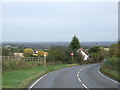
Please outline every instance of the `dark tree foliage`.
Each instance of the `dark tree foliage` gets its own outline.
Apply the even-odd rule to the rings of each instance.
[[[100,49],[99,47],[91,47],[93,48],[89,49],[89,53],[97,53],[101,50]]]
[[[48,56],[47,61],[53,61],[53,62],[57,61],[61,61],[63,63],[71,63],[70,58],[71,58],[70,55],[70,51],[67,49],[63,47],[57,46],[53,46],[53,48],[52,46],[48,52],[49,53]]]
[[[76,50],[80,48],[80,44],[79,40],[75,35],[72,39],[71,44],[70,42],[70,47],[72,50]]]
[[[118,47],[119,43],[119,42],[116,44],[112,44],[110,48],[110,56],[114,57],[118,57],[119,55],[119,45]]]
[[[2,48],[2,56],[13,56],[14,50],[13,48]]]
[[[2,56],[14,56],[14,53],[18,53],[23,52],[23,50],[18,48],[10,48],[2,47]]]
[[[82,59],[82,57],[80,53],[78,52],[74,52],[74,55],[72,59],[71,55],[71,51],[72,52],[74,51],[68,48],[57,46],[53,46],[55,47],[51,47],[48,52],[49,53],[47,59],[48,62],[53,62],[60,61],[61,63],[65,63],[69,64],[74,63],[81,63]]]

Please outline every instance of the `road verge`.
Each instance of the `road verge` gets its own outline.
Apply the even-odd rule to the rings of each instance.
[[[3,80],[2,84],[2,88],[27,88],[29,84],[36,80],[42,76],[49,72],[63,68],[74,66],[79,64],[61,64],[59,65],[55,65],[43,67],[37,67],[29,69],[21,70],[16,70],[4,73],[2,78]]]
[[[120,82],[120,78],[119,75],[120,77],[119,66],[120,64],[118,58],[116,57],[110,57],[112,58],[107,58],[109,59],[105,62],[104,63],[101,67],[100,70],[102,73],[111,78],[119,82]]]

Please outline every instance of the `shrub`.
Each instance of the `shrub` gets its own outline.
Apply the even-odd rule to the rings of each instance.
[[[36,55],[40,56],[44,56],[44,51],[38,51],[38,54]]]
[[[15,59],[11,60],[7,61],[9,60],[3,60],[2,63],[2,68],[3,72],[6,71],[15,70],[19,70],[31,68],[40,66],[44,66],[43,65],[42,63],[38,61],[37,63],[37,61],[33,62],[21,61],[23,60],[19,61]]]
[[[74,63],[77,63],[82,64],[83,58],[81,54],[82,53],[77,52],[73,52],[76,53],[74,55],[74,59],[75,57]]]
[[[26,57],[34,56],[33,55],[33,50],[29,48],[25,48],[27,49],[24,49],[23,55]]]
[[[70,56],[71,52],[73,52],[71,49],[63,47],[59,47],[57,46],[55,47],[51,47],[49,51],[49,55],[48,56],[47,61],[51,62],[62,61],[60,62],[69,64],[74,63],[80,63],[82,58],[80,57],[82,57],[80,53],[74,52],[75,55],[74,56],[73,61],[71,56],[71,54]]]
[[[107,59],[109,60],[105,62],[104,66],[110,69],[117,70],[118,70],[118,66],[120,66],[120,65],[119,61],[117,57],[112,57]]]
[[[65,48],[56,46],[57,47],[52,47],[50,48],[48,57],[47,61],[62,61],[63,63],[67,62],[65,61],[68,60],[67,54],[65,50]]]

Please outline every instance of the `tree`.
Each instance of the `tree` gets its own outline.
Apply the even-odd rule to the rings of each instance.
[[[89,49],[89,53],[98,53],[100,51],[100,47],[95,47],[97,46],[93,47]]]
[[[90,54],[93,59],[93,60],[98,61],[100,61],[104,59],[105,58],[109,57],[109,52],[105,50],[104,51],[104,47],[95,47],[97,46],[90,48],[89,51]]]
[[[89,52],[91,57],[92,57],[94,61],[99,61],[99,57],[100,47],[95,47],[97,46],[91,48],[87,51]]]
[[[3,46],[2,51],[2,56],[13,56],[14,54],[14,50],[11,48],[4,48]]]
[[[80,44],[79,40],[75,35],[72,39],[71,44],[70,42],[70,47],[72,50],[76,50],[80,48]]]
[[[44,51],[38,51],[38,54],[36,55],[40,56],[44,56]]]
[[[109,57],[109,52],[104,50],[104,48],[102,49],[98,52],[98,58],[100,61],[104,59],[105,58]]]
[[[23,54],[26,58],[27,57],[33,56],[33,50],[30,48],[26,48],[25,50],[24,48]]]
[[[53,62],[66,63],[71,63],[70,59],[71,59],[70,53],[69,50],[63,47],[58,46],[54,46],[50,48],[48,52],[49,54],[47,60],[48,61]]]
[[[119,56],[118,49],[119,51],[118,45],[120,44],[112,44],[110,48],[110,54],[112,57],[116,57]]]

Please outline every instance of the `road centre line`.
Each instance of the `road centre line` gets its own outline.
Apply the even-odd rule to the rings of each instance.
[[[88,90],[89,90],[85,84],[81,84]]]
[[[78,76],[79,73],[84,69],[89,67],[91,66],[86,66],[88,67],[81,68],[78,72],[77,77],[78,77],[78,81],[83,84],[81,85],[88,90],[90,89],[83,83],[82,82],[80,78],[80,76]]]
[[[80,78],[78,78],[79,82],[81,82]]]

